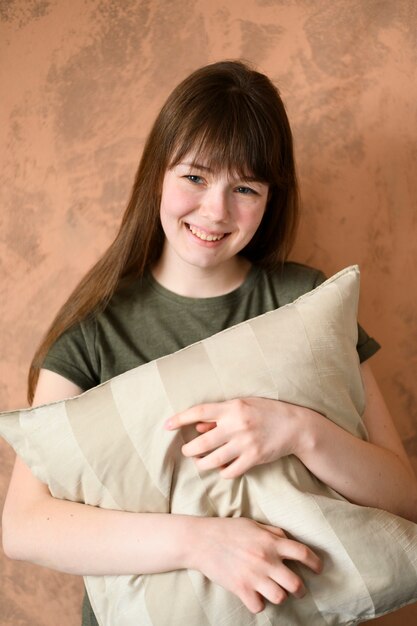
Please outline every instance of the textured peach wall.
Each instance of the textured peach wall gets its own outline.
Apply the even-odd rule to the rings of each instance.
[[[3,410],[25,405],[25,378],[30,358],[52,315],[72,287],[113,237],[125,204],[143,142],[156,112],[173,86],[196,67],[221,58],[247,58],[279,84],[294,128],[304,209],[303,222],[293,258],[321,267],[329,274],[349,264],[359,263],[363,271],[361,321],[385,347],[374,359],[375,369],[409,453],[417,467],[417,421],[415,371],[417,363],[416,272],[417,198],[417,12],[415,0],[303,0],[124,0],[8,0],[0,2],[0,82],[1,96],[0,141],[0,294],[0,406]],[[0,622],[6,626],[74,626],[79,623],[80,579],[1,559]],[[416,624],[416,605],[378,621],[386,626]],[[13,453],[0,443],[0,490],[5,494]]]

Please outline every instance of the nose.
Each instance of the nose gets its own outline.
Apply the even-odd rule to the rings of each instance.
[[[205,192],[203,200],[201,204],[201,214],[213,223],[227,221],[229,214],[229,198],[227,189],[220,187],[214,186]]]

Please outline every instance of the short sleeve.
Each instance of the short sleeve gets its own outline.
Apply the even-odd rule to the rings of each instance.
[[[375,354],[379,350],[381,346],[374,338],[370,337],[362,327],[358,323],[358,336],[357,349],[359,357],[361,363],[365,361]]]
[[[95,332],[95,326],[94,319],[86,322],[78,323],[71,327],[60,336],[50,349],[43,362],[42,367],[58,374],[72,381],[84,391],[98,385],[100,381],[97,371],[98,371],[94,346]]]

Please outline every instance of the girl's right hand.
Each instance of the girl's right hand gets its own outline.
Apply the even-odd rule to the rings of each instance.
[[[262,524],[246,518],[202,518],[196,518],[194,534],[191,551],[191,562],[188,568],[199,570],[208,578],[236,595],[253,614],[264,610],[264,598],[277,605],[284,602],[289,592],[298,598],[304,596],[305,590],[302,580],[283,561],[288,560],[297,561],[319,574],[322,567],[321,560],[313,551],[303,544],[288,538],[280,528]]]

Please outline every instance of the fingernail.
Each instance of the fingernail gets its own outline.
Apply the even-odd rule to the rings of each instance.
[[[172,427],[172,421],[169,419],[165,422],[164,427],[167,429],[171,429]]]

